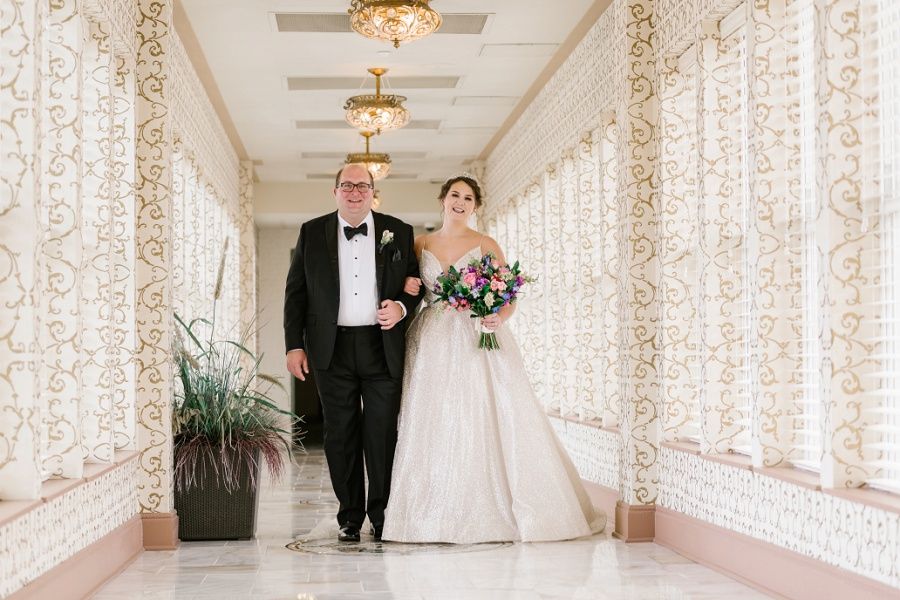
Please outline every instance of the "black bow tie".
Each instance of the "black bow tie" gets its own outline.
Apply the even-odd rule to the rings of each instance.
[[[351,240],[355,235],[360,234],[367,237],[367,223],[361,223],[358,227],[344,226],[344,232],[347,240]]]

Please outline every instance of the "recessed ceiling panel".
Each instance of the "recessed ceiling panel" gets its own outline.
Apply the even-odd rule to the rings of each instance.
[[[343,160],[348,152],[301,152],[301,159],[339,159]],[[390,152],[392,159],[415,160],[421,160],[426,158],[427,154],[426,152]]]
[[[486,44],[482,46],[480,56],[486,58],[519,58],[548,57],[553,55],[558,47],[557,44],[508,43],[507,43],[500,44]]]
[[[346,121],[342,120],[298,120],[294,122],[297,129],[346,129],[350,128]],[[434,130],[439,128],[440,124],[440,120],[413,120],[401,130]],[[397,133],[392,131],[390,135]]]
[[[350,26],[349,13],[275,13],[274,17],[277,31],[284,33],[354,33]],[[488,20],[489,14],[452,14],[442,13],[443,22],[436,34],[481,34],[484,30]]]
[[[289,91],[344,90],[362,90],[362,93],[371,93],[367,87],[369,78],[363,77],[316,77],[288,76],[287,81],[287,87]],[[390,92],[412,89],[452,89],[458,86],[460,78],[456,76],[401,76],[389,78]]]
[[[517,96],[456,96],[451,103],[455,106],[515,106],[519,99]]]

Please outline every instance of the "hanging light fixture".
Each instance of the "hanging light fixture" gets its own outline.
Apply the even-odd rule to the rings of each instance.
[[[429,7],[429,0],[352,0],[349,11],[352,28],[365,37],[392,42],[395,48],[404,43],[422,38],[436,31],[442,23],[441,15]]]
[[[374,134],[372,131],[363,131],[359,133],[365,138],[365,153],[351,153],[346,156],[345,164],[356,163],[362,163],[366,165],[374,180],[381,180],[387,176],[391,167],[391,160],[389,155],[385,153],[370,153],[369,140]]]
[[[409,111],[402,104],[407,98],[402,96],[381,94],[381,78],[388,70],[383,68],[371,68],[367,71],[376,77],[376,95],[359,95],[348,98],[344,105],[345,113],[346,122],[357,129],[379,133],[383,130],[398,129],[406,125],[410,119]]]

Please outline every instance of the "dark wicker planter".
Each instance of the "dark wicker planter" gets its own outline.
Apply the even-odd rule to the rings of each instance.
[[[207,464],[197,466],[197,472],[200,485],[195,485],[189,490],[175,490],[175,505],[179,526],[179,539],[183,541],[251,539],[255,534],[258,502],[258,489],[250,489],[250,470],[252,466],[246,462],[242,465],[240,475],[240,485],[230,493],[218,482],[208,454],[203,454],[203,459]],[[257,472],[254,477],[260,483],[259,463],[257,454]]]

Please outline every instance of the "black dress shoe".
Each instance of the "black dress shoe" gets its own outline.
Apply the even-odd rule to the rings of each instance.
[[[353,525],[345,525],[340,528],[338,539],[341,542],[360,542],[360,532],[359,528]]]
[[[382,535],[383,525],[377,525],[373,526],[371,532],[374,537],[374,541],[378,542],[382,542]]]

